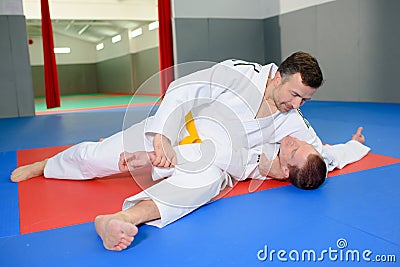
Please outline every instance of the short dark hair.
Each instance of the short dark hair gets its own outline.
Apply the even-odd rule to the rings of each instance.
[[[302,83],[310,87],[314,88],[318,88],[322,85],[323,79],[323,75],[317,60],[315,57],[305,52],[299,51],[291,55],[281,63],[278,69],[283,79],[287,76],[295,74],[300,73],[302,79]]]
[[[297,166],[288,165],[289,169],[289,176],[288,180],[295,186],[301,189],[310,190],[317,188],[324,183],[326,176],[327,172],[327,168],[325,163],[323,159],[320,155],[314,154],[310,154],[307,158],[306,162],[302,168],[300,168]]]

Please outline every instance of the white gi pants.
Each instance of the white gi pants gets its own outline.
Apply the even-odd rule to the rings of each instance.
[[[91,179],[97,177],[103,177],[115,174],[120,173],[118,165],[120,154],[124,151],[130,152],[141,151],[145,151],[144,128],[146,120],[132,126],[124,131],[119,132],[107,138],[101,142],[83,142],[73,146],[49,159],[46,164],[43,175],[47,178],[52,178],[76,180],[80,180]]]
[[[186,215],[201,206],[207,203],[218,194],[227,184],[232,186],[232,181],[230,176],[214,165],[207,164],[209,160],[205,163],[197,160],[201,157],[200,143],[191,145],[179,146],[179,151],[176,150],[179,162],[183,162],[174,168],[167,169],[161,168],[153,168],[153,179],[167,178],[140,193],[125,200],[122,209],[128,209],[142,200],[153,200],[159,209],[161,219],[147,223],[161,228],[162,227]],[[112,175],[120,172],[118,165],[120,153],[124,151],[132,152],[145,150],[144,139],[144,129],[145,121],[134,125],[123,132],[119,132],[100,142],[84,142],[73,146],[49,159],[44,170],[44,177],[51,178],[83,180]]]
[[[178,168],[175,169],[174,174],[151,187],[138,194],[128,198],[124,201],[123,210],[127,209],[143,200],[153,200],[157,206],[160,213],[160,219],[145,223],[161,228],[175,221],[207,203],[213,198],[218,195],[223,188],[232,182],[229,175],[213,165],[202,171],[195,173],[190,173]]]

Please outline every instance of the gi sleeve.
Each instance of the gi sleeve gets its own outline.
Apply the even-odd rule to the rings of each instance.
[[[330,145],[324,145],[322,151],[322,155],[328,167],[328,171],[331,171],[336,168],[341,169],[345,166],[349,164],[357,161],[361,159],[369,153],[370,148],[364,145],[359,142],[354,140],[351,140],[344,144]]]
[[[300,110],[292,110],[286,113],[281,113],[276,116],[274,120],[275,126],[275,131],[274,142],[280,143],[283,138],[287,136],[291,136],[308,143],[314,146],[314,147],[320,154],[322,151],[322,143],[320,139],[317,135],[315,131],[307,120],[303,116]]]
[[[252,172],[256,169],[258,165],[258,161],[257,161],[259,153],[255,153],[255,151],[250,149],[244,148],[239,149],[233,149],[232,154],[232,159],[229,164],[226,168],[226,172],[230,175],[235,179],[239,181],[247,179]]]
[[[178,79],[171,83],[167,91],[163,100],[154,116],[154,119],[145,126],[145,137],[151,142],[152,137],[157,133],[162,134],[171,140],[171,144],[177,144],[178,135],[185,123],[184,119],[186,115],[193,107],[197,107],[209,104],[216,100],[218,97],[229,89],[234,89],[235,79],[231,79],[230,73],[232,69],[220,63],[208,69],[196,72]]]

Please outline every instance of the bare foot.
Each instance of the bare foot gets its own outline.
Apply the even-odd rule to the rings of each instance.
[[[99,138],[98,142],[101,142],[105,140],[107,138]]]
[[[14,182],[18,182],[30,179],[31,178],[43,175],[44,170],[47,160],[46,158],[45,160],[28,165],[19,167],[12,172],[10,179]]]
[[[120,251],[126,249],[133,241],[135,236],[138,232],[138,228],[133,224],[128,221],[126,217],[118,213],[117,214],[105,215],[101,215],[96,217],[95,221],[95,225],[96,231],[103,241],[103,244],[106,249],[111,250]]]

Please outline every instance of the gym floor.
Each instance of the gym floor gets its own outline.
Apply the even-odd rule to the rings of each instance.
[[[126,106],[129,102],[116,104],[112,107],[76,106],[62,110],[48,112],[37,109],[37,114],[45,114],[33,117],[0,119],[0,161],[2,165],[0,172],[0,266],[220,266],[277,266],[290,264],[296,266],[398,266],[400,261],[400,144],[397,137],[400,130],[400,104],[311,101],[305,104],[302,111],[325,144],[345,143],[359,126],[363,126],[367,145],[371,147],[371,152],[359,162],[349,165],[342,170],[333,172],[322,187],[313,191],[302,191],[290,185],[269,181],[264,182],[259,191],[252,193],[239,189],[203,207],[163,229],[142,225],[133,244],[126,251],[114,252],[105,250],[94,229],[93,220],[96,215],[118,211],[124,198],[140,190],[132,178],[119,176],[88,181],[69,181],[46,179],[40,177],[16,184],[9,181],[10,173],[18,166],[48,157],[70,145],[83,141],[94,141],[121,130]],[[129,106],[138,122],[147,116],[155,100],[147,99]],[[134,175],[149,176],[145,170]],[[244,189],[249,184],[244,182],[238,188]]]

